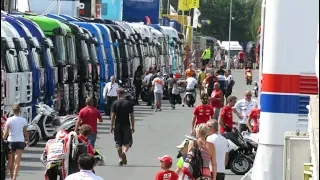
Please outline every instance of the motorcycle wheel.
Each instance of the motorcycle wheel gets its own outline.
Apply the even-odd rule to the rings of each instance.
[[[246,157],[242,156],[239,156],[234,159],[233,159],[231,163],[230,170],[237,175],[243,175],[247,173],[251,168],[251,165],[249,161]]]
[[[29,135],[29,141],[30,139],[29,146],[35,146],[39,141],[40,137],[37,131],[33,130],[32,131],[28,131]]]
[[[147,102],[148,102],[148,94],[143,92],[142,92],[140,96],[141,96],[142,101]]]

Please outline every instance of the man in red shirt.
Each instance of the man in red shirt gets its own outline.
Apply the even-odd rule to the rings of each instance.
[[[259,122],[258,122],[260,118],[260,109],[256,108],[254,109],[252,109],[248,117],[247,126],[248,126],[248,130],[252,133],[257,133],[259,130]],[[253,126],[252,128],[251,121],[252,119],[253,121]]]
[[[222,108],[220,114],[219,120],[220,128],[220,133],[223,134],[225,132],[230,132],[233,126],[233,112],[237,113],[233,108],[237,101],[237,97],[233,96],[229,96],[227,99],[227,105]],[[238,115],[240,116],[239,113]]]
[[[179,177],[174,171],[170,170],[170,169],[172,165],[172,158],[170,156],[166,155],[162,157],[157,158],[160,160],[160,166],[162,170],[156,174],[155,180],[178,180]]]
[[[213,113],[213,108],[209,103],[209,98],[207,94],[201,94],[201,98],[202,104],[195,107],[194,111],[194,115],[192,121],[191,130],[191,134],[195,133],[194,132],[195,126],[202,123],[206,123],[208,120],[213,119],[214,111]]]
[[[242,49],[238,54],[239,63],[241,70],[243,68],[244,58],[245,54]]]
[[[80,110],[78,117],[78,120],[75,127],[75,131],[77,132],[78,128],[82,125],[86,124],[92,127],[92,132],[89,136],[88,139],[88,143],[94,148],[95,143],[97,136],[97,122],[99,119],[99,122],[103,122],[103,120],[99,111],[99,110],[94,107],[93,98],[89,97],[86,100],[86,104],[87,106]]]

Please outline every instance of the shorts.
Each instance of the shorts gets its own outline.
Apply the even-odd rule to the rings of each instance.
[[[210,59],[202,59],[202,65],[204,66],[208,64]]]
[[[118,148],[126,145],[130,145],[131,148],[133,142],[132,139],[132,132],[130,126],[126,127],[116,126],[114,132],[114,139],[116,144],[116,148]]]
[[[11,152],[15,152],[17,150],[24,150],[26,145],[26,143],[24,142],[9,142],[9,151]]]
[[[244,59],[239,59],[239,63],[244,63]]]
[[[155,102],[156,101],[161,102],[162,98],[163,98],[163,94],[161,93],[154,93]]]

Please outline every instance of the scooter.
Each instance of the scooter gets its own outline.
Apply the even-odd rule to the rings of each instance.
[[[186,95],[185,93],[186,101],[186,105],[189,107],[194,107],[195,99],[195,93],[194,91],[196,90],[186,90]]]
[[[253,90],[255,98],[256,97],[258,97],[258,94],[259,88],[258,84],[255,80],[254,82],[254,86]]]
[[[27,127],[27,130],[29,134],[30,144],[30,146],[35,146],[41,138],[45,140],[49,139],[54,138],[56,134],[59,130],[66,130],[69,132],[73,130],[76,124],[77,120],[77,115],[57,116],[57,112],[52,109],[52,108],[45,104],[41,103],[36,105],[37,110],[38,114],[37,115],[31,122]]]

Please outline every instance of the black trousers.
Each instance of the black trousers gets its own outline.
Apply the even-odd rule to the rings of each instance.
[[[107,98],[107,104],[105,106],[105,114],[108,116],[112,115],[111,114],[113,103],[117,100],[117,96],[113,97],[109,96]]]
[[[153,104],[154,100],[154,95],[153,91],[150,90],[149,93],[148,98],[149,96],[147,105],[150,106]]]
[[[55,166],[57,167],[54,167],[50,169],[49,168],[46,172],[46,174],[49,180],[57,180],[57,177],[60,176],[59,179],[62,180],[63,180],[62,175],[61,177],[61,173],[59,169],[59,166]]]
[[[137,103],[138,101],[141,93],[142,87],[142,81],[136,81],[135,84],[135,94],[136,92],[135,96],[136,94],[136,99],[135,99]]]
[[[5,180],[6,174],[6,169],[1,169],[1,180]],[[1,163],[2,163],[2,162],[1,161]]]
[[[216,178],[216,180],[225,180],[225,173],[219,173],[218,171]],[[212,175],[212,172],[211,173]]]
[[[209,97],[211,96],[213,89],[209,88],[207,88],[207,93]]]

